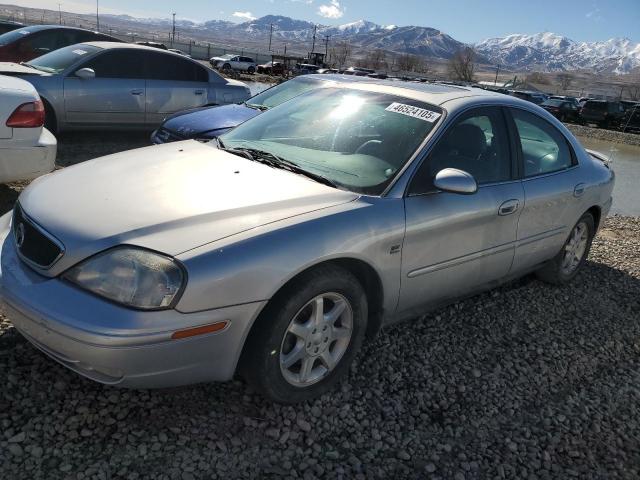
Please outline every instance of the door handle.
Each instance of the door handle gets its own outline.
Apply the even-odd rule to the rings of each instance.
[[[144,91],[143,89],[133,89],[135,90],[131,90],[131,94],[136,96],[141,95],[145,92]]]
[[[580,183],[576,185],[573,192],[574,197],[579,197],[583,195],[585,191],[586,186],[584,183]]]
[[[519,207],[519,201],[516,199],[512,199],[506,201],[501,204],[498,210],[498,214],[501,216],[509,215],[517,211]]]
[[[203,95],[204,91],[202,90],[195,90],[194,93],[196,95]]]

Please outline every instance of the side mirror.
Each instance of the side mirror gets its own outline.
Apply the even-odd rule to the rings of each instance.
[[[453,168],[447,168],[438,172],[434,180],[434,186],[440,190],[451,193],[466,194],[473,194],[477,192],[477,182],[471,174],[461,170]]]
[[[87,80],[87,79],[91,79],[95,78],[95,72],[93,69],[89,68],[81,68],[75,72],[75,76],[79,77],[79,78]]]

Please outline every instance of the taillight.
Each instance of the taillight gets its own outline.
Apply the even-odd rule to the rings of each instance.
[[[43,103],[40,99],[34,102],[24,103],[15,109],[6,122],[6,126],[12,128],[30,128],[43,127],[45,120],[45,112]]]

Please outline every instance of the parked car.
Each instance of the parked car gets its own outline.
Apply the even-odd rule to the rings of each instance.
[[[585,124],[594,123],[603,128],[616,128],[620,127],[625,116],[623,107],[618,101],[594,100],[588,100],[583,106],[580,112],[580,118]]]
[[[23,24],[18,22],[6,20],[0,20],[0,35],[21,28],[27,26]]]
[[[34,87],[30,83],[20,79],[0,75],[0,183],[4,183],[22,180],[30,180],[54,170],[57,146],[56,138],[43,127],[45,118],[44,107],[40,98]]]
[[[189,54],[179,49],[169,48],[168,51],[179,54],[188,58],[192,58],[193,57]]]
[[[156,48],[163,50],[168,50],[167,46],[165,44],[157,42],[149,41],[139,41],[135,44],[151,47]]]
[[[566,100],[552,98],[543,102],[540,106],[549,112],[561,121],[577,121],[579,117],[579,109],[576,103]]]
[[[316,73],[321,74],[335,74],[339,73],[338,69],[330,68],[320,68],[322,69],[318,69]]]
[[[202,141],[209,141],[225,133],[241,123],[265,111],[309,90],[323,86],[335,81],[335,77],[328,78],[321,75],[297,77],[272,87],[254,96],[242,103],[208,107],[183,111],[169,117],[162,124],[151,136],[152,143],[158,144],[189,139],[194,139]]]
[[[285,70],[283,62],[276,62],[270,61],[266,63],[257,66],[257,72],[259,73],[271,75],[282,75]]]
[[[298,75],[317,74],[320,68],[320,67],[316,65],[310,64],[301,63],[297,63],[295,66],[295,74]]]
[[[543,109],[514,98],[469,88],[424,84],[345,82],[309,91],[259,115],[210,143],[188,141],[120,153],[55,172],[24,189],[13,211],[0,218],[0,282],[6,317],[25,338],[59,363],[97,382],[128,387],[146,388],[231,379],[237,371],[271,400],[288,403],[314,398],[332,387],[346,372],[364,340],[388,325],[533,271],[549,283],[566,284],[575,278],[586,260],[593,237],[611,205],[614,174],[605,163],[588,154],[568,129]]]
[[[625,131],[636,131],[640,130],[640,103],[636,103],[635,106],[627,108],[625,115],[622,122],[622,126]]]
[[[22,28],[0,35],[0,62],[25,62],[61,48],[74,44],[93,41],[100,41],[121,42],[117,38],[101,33],[78,28],[55,25],[36,25]]]
[[[222,70],[227,70],[244,71],[250,74],[255,73],[257,67],[256,63],[252,58],[238,55],[225,55],[221,57],[214,57],[210,59],[210,64],[215,68]]]
[[[522,99],[538,105],[542,104],[547,98],[545,94],[538,92],[524,91],[520,90],[516,90],[510,93],[514,97]]]
[[[21,65],[0,62],[0,73],[22,77],[34,85],[42,98],[45,106],[47,128],[56,131],[90,128],[128,129],[132,128],[151,129],[156,127],[169,115],[181,110],[213,104],[221,104],[242,102],[251,96],[248,87],[240,82],[226,79],[198,62],[173,53],[150,47],[133,44],[106,42],[91,42],[71,46],[60,49]]]
[[[375,70],[361,67],[350,67],[343,73],[349,75],[362,76],[366,76],[371,75],[376,73]]]

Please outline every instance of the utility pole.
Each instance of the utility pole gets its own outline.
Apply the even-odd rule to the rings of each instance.
[[[314,25],[313,36],[313,41],[312,46],[311,53],[313,53],[315,49],[316,37],[317,25]]]
[[[100,28],[99,21],[99,0],[96,0],[96,29],[98,32]]]
[[[59,24],[62,25],[62,20],[61,7],[61,3],[58,3],[59,9]]]
[[[324,41],[325,45],[325,59],[327,58],[328,54],[328,46],[330,35],[325,35]]]
[[[271,24],[270,27],[269,48],[268,51],[271,51],[272,40],[273,28],[273,24]]]
[[[498,64],[496,68],[496,73],[494,83],[494,85],[497,85],[498,74],[500,69],[500,64]]]
[[[175,25],[175,20],[176,12],[172,13],[173,18],[172,27],[172,39],[171,41],[172,47],[175,40],[175,30],[176,32]]]

